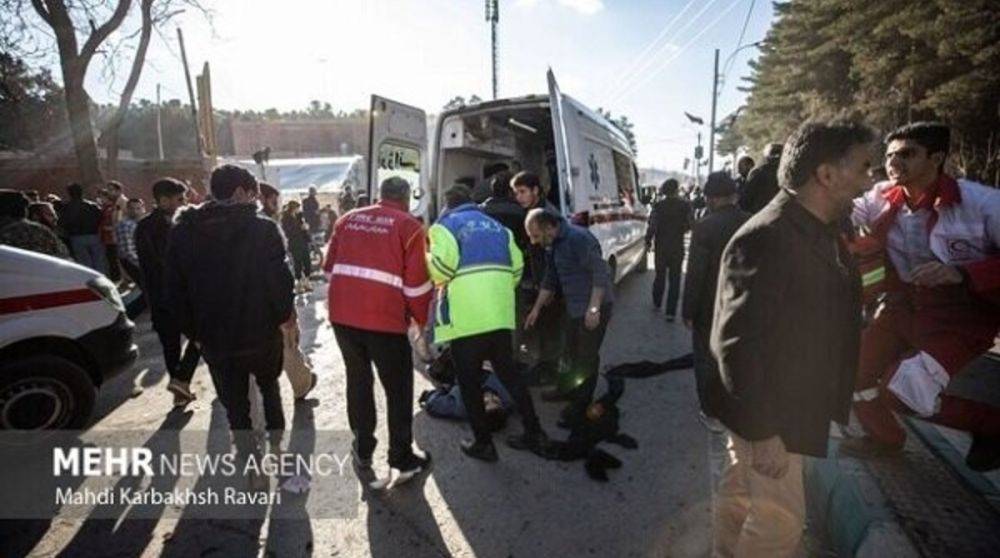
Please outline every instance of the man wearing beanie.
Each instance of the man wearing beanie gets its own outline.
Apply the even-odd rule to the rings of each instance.
[[[687,273],[685,280],[682,314],[685,325],[692,331],[695,377],[702,418],[709,428],[721,432],[722,428],[717,419],[721,385],[716,363],[709,345],[720,259],[723,251],[730,239],[750,215],[736,205],[738,195],[736,182],[724,171],[710,173],[703,188],[709,213],[693,227],[690,246]]]

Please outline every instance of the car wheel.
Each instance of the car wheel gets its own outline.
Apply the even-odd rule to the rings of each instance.
[[[40,355],[18,359],[0,366],[0,430],[78,429],[85,425],[93,410],[96,397],[96,389],[86,371],[75,363],[62,357],[47,355]]]

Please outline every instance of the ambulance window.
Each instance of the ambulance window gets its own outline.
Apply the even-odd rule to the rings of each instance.
[[[629,158],[614,150],[613,152],[616,180],[620,199],[631,205],[635,204],[636,180],[634,168]]]
[[[423,194],[420,177],[420,151],[414,148],[386,142],[381,144],[378,151],[378,166],[376,180],[376,187],[382,183],[385,179],[396,176],[403,178],[411,185],[411,211],[419,208],[419,201]]]

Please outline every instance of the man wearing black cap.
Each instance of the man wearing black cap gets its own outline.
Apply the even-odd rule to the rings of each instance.
[[[730,239],[750,215],[737,206],[737,184],[725,171],[710,173],[703,188],[709,213],[693,227],[689,251],[687,272],[685,280],[682,314],[685,324],[692,332],[695,376],[702,417],[711,429],[721,431],[722,427],[717,423],[718,403],[721,387],[716,361],[712,355],[709,342],[710,338],[720,260],[723,251]]]

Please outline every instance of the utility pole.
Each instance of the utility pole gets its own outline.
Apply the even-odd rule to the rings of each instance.
[[[495,101],[498,97],[498,50],[497,33],[499,17],[499,11],[498,0],[485,0],[486,20],[491,24],[491,40],[492,62],[492,96]]]
[[[157,100],[156,121],[158,156],[161,162],[164,158],[163,139],[162,135],[161,104],[161,86],[158,82],[156,89]]]
[[[714,169],[714,155],[715,143],[716,121],[716,112],[718,96],[719,66],[719,49],[715,49],[714,56],[713,86],[712,93],[712,104],[710,120],[709,146],[708,169],[710,175]]]
[[[178,26],[177,31],[185,77],[191,106],[191,111],[196,140],[197,154],[200,161],[204,153],[202,140],[198,122],[197,107],[185,50],[182,32]]]

